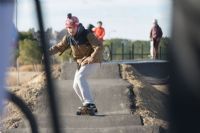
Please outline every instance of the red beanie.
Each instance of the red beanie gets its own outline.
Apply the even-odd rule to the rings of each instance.
[[[66,28],[71,27],[78,26],[79,24],[79,20],[76,16],[72,16],[72,15],[70,12],[67,17],[66,23],[65,24]]]

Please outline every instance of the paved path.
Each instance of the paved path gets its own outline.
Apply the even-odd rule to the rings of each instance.
[[[63,65],[61,79],[55,81],[58,103],[60,113],[59,116],[62,123],[61,126],[63,132],[72,133],[159,133],[159,127],[143,126],[140,117],[136,115],[132,115],[130,111],[130,99],[128,98],[130,86],[128,82],[120,78],[119,65],[115,63],[103,63],[93,76],[90,77],[89,82],[91,86],[95,101],[99,112],[97,116],[76,116],[76,110],[81,104],[72,87],[74,71],[75,71],[76,65],[67,63]],[[47,118],[49,118],[46,114],[47,110],[47,106],[43,103],[44,105],[40,108],[37,114],[37,118],[39,125],[41,133],[51,133],[51,126]],[[7,131],[10,133],[22,133],[29,132],[27,122],[24,122],[18,129],[14,129]]]

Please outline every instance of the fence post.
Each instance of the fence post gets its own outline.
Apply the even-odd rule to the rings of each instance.
[[[134,59],[134,43],[132,43],[132,59]]]
[[[142,43],[142,47],[141,51],[142,55],[142,60],[143,58],[143,45]]]
[[[122,60],[124,60],[124,43],[122,43]]]
[[[113,51],[112,53],[113,49],[113,43],[111,41],[110,50],[110,58],[112,61],[113,57]]]
[[[159,53],[160,56],[160,60],[162,57],[162,47],[160,47],[160,53],[159,51],[160,55]]]
[[[19,74],[20,76],[19,71],[19,66],[20,62],[19,64],[19,59],[18,57],[16,61],[17,65],[16,64],[17,68],[17,86],[19,86],[20,82],[20,77]]]

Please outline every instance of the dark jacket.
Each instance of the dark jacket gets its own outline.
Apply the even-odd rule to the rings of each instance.
[[[158,26],[160,25],[156,25],[152,27],[150,33],[150,38],[155,39],[161,38],[163,34],[162,29]]]

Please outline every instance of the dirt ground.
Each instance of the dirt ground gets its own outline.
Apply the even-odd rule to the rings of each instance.
[[[130,65],[121,65],[122,77],[124,79],[129,81],[133,86],[133,90],[135,97],[136,111],[135,113],[140,115],[142,118],[144,125],[153,126],[159,126],[167,130],[169,125],[168,120],[169,120],[168,116],[168,112],[167,114],[169,107],[168,102],[169,94],[168,90],[168,86],[167,84],[163,85],[155,85],[153,86],[144,80],[139,76],[140,74]]]
[[[6,78],[6,82],[7,86],[11,87],[11,86],[15,87],[13,86],[18,86],[23,84],[29,81],[35,77],[36,77],[42,73],[43,71],[43,66],[42,66],[39,64],[34,66],[32,65],[23,65],[19,67],[19,69],[18,71],[16,67],[10,67],[7,72],[6,75],[7,75]],[[58,68],[59,70],[60,68],[59,64],[57,64],[52,66],[52,70],[56,70],[56,68],[59,72]]]
[[[168,84],[164,84],[160,85],[153,85],[154,88],[163,93],[167,95],[169,95],[169,93]]]
[[[29,81],[33,78],[41,73],[42,72],[7,72],[6,81],[7,86],[15,86],[23,84]]]
[[[29,71],[22,71],[22,69],[19,73],[19,79],[20,83],[21,84],[17,85],[18,72],[14,70],[9,70],[7,73],[6,81],[7,83],[7,89],[12,92],[13,92],[18,96],[25,101],[28,106],[33,112],[40,101],[38,100],[40,96],[44,95],[45,89],[45,80],[46,82],[45,72],[43,71],[39,72]],[[3,125],[2,129],[17,128],[19,125],[20,121],[21,121],[23,116],[21,112],[19,110],[13,103],[6,101],[5,104],[5,111],[4,118],[1,118],[0,124]],[[59,77],[61,71],[60,70],[60,66],[57,65],[52,67],[52,76],[54,79]],[[1,132],[1,128],[0,126],[0,130]]]

